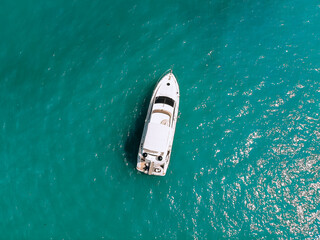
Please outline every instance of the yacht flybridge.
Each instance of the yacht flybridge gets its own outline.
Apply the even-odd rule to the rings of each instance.
[[[160,79],[154,91],[150,102],[139,149],[137,160],[137,169],[145,174],[163,176],[165,175],[169,164],[176,125],[178,113],[179,101],[179,86],[175,77],[171,71]]]

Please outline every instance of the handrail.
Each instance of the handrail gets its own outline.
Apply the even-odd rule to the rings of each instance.
[[[158,82],[167,74],[170,72],[171,73],[172,73],[172,69],[171,68],[167,70],[160,76],[160,79],[159,77]]]

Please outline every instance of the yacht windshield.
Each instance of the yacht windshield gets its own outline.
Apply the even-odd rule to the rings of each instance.
[[[174,100],[168,97],[162,96],[160,96],[156,98],[155,103],[161,103],[169,105],[172,107],[174,107]]]

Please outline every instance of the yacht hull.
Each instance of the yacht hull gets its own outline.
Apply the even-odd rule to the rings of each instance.
[[[178,114],[180,95],[178,82],[171,71],[161,78],[157,84],[153,92],[145,121],[144,128],[139,147],[137,162],[137,170],[146,174],[150,175],[165,176],[170,162],[173,142]]]

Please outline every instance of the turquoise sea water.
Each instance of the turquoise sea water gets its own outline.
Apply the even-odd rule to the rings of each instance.
[[[169,1],[29,0],[3,0],[0,11],[0,239],[269,239],[276,238],[314,239],[320,236],[320,124],[319,120],[320,94],[320,2],[312,0],[253,1],[249,0]],[[156,177],[140,174],[135,169],[137,152],[148,103],[157,80],[170,67],[179,81],[181,94],[180,111],[169,169],[165,177]]]

